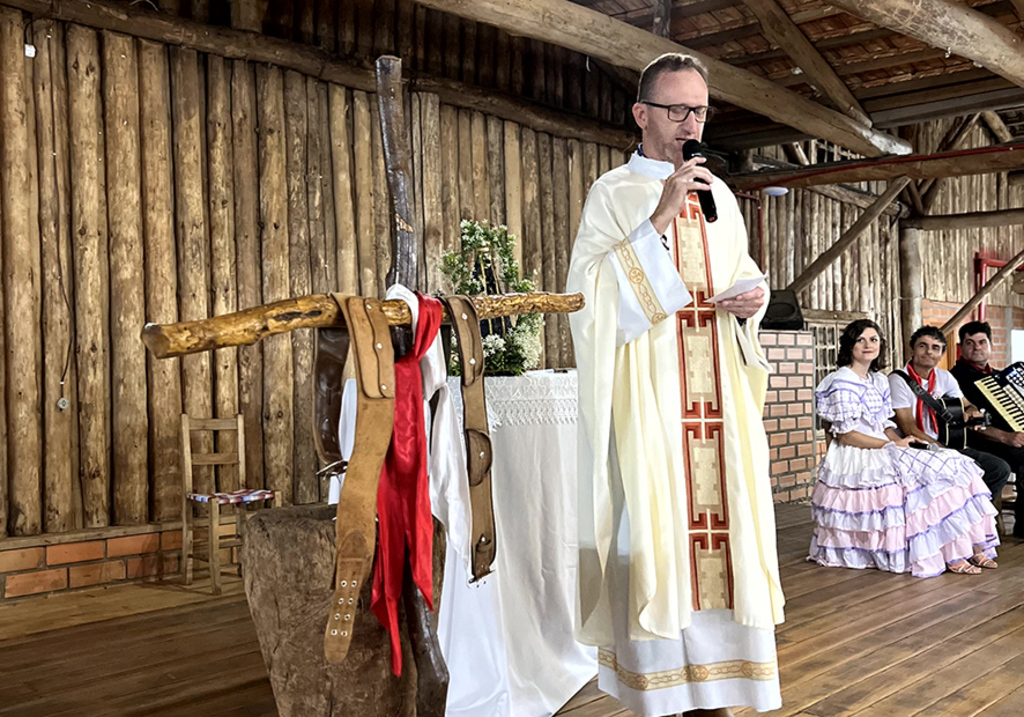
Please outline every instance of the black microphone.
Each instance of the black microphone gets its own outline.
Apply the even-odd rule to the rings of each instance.
[[[710,223],[716,221],[718,217],[716,205],[711,190],[697,192],[705,221]],[[700,141],[695,139],[689,139],[683,143],[682,149],[684,161],[687,161],[695,157],[704,157]],[[698,178],[694,180],[700,182],[707,184],[705,180]]]

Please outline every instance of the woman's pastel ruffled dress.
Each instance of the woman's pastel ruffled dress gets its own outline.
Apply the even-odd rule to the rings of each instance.
[[[947,448],[937,451],[898,447],[891,443],[880,449],[857,448],[833,440],[818,470],[818,479],[812,497],[812,512],[816,525],[812,539],[809,558],[824,566],[877,569],[923,577],[941,575],[947,564],[972,557],[978,545],[993,559],[998,541],[990,492],[982,480],[983,471],[969,458]],[[845,366],[825,378],[815,391],[818,415],[830,422],[833,435],[853,431],[888,440],[883,430],[894,426],[887,378],[874,372],[865,380]]]

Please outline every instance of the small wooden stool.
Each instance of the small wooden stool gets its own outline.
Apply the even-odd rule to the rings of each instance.
[[[193,491],[193,465],[220,466],[236,465],[238,469],[238,485],[246,486],[244,458],[245,453],[244,430],[241,413],[234,418],[192,419],[186,414],[181,415],[183,489],[182,494],[182,570],[185,585],[191,584],[193,576],[193,559],[206,561],[210,568],[212,591],[215,595],[221,593],[220,576],[220,549],[241,546],[243,529],[248,515],[245,504],[271,500],[280,505],[280,492],[261,489],[243,489],[231,492],[198,493]],[[193,452],[191,436],[192,430],[229,431],[237,432],[236,450],[229,452],[199,453]],[[209,535],[207,541],[197,544],[194,538],[195,522],[191,503],[207,503],[209,519]],[[222,538],[220,534],[220,505],[234,505],[236,517],[235,535]]]

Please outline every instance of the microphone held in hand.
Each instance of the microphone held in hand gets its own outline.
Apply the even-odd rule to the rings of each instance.
[[[716,205],[711,191],[697,191],[703,215],[706,222],[715,222],[718,218]],[[700,141],[695,139],[690,139],[683,143],[682,149],[684,161],[687,161],[695,157],[703,157],[702,147]],[[704,179],[696,179],[695,181],[706,183]]]

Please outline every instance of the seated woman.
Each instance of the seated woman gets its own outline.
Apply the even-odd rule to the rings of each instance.
[[[815,393],[818,414],[831,424],[832,442],[820,466],[811,504],[816,525],[808,558],[826,566],[879,569],[898,573],[910,571],[915,577],[932,577],[949,570],[956,573],[979,574],[981,565],[995,567],[995,547],[998,543],[991,496],[982,479],[982,470],[970,459],[953,450],[925,451],[912,446],[912,440],[896,434],[887,379],[878,372],[884,365],[885,342],[876,323],[860,319],[846,326],[841,337],[837,364],[841,367],[822,381]]]

